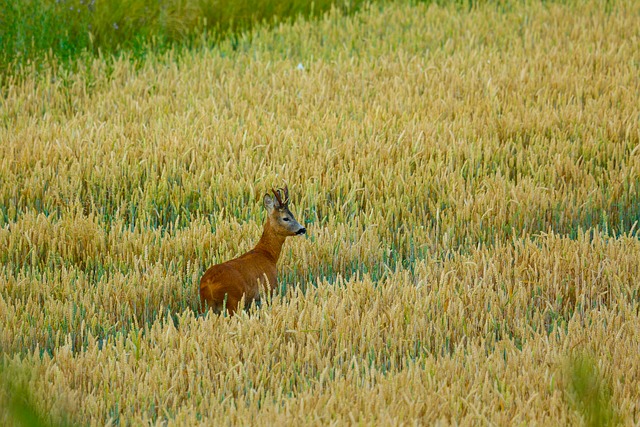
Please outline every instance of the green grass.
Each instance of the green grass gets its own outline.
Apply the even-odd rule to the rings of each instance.
[[[22,382],[24,376],[19,372],[9,371],[0,363],[0,411],[4,412],[13,427],[54,427],[71,426],[72,424],[66,422],[62,423],[55,423],[50,421],[38,410],[37,405],[28,386]]]
[[[319,15],[334,7],[345,12],[355,11],[364,0],[339,1],[333,0],[318,0],[311,2],[303,0],[241,0],[229,2],[210,0],[121,0],[106,1],[86,0],[30,0],[24,1],[0,0],[0,74],[14,74],[25,67],[34,66],[38,68],[53,64],[69,65],[73,59],[85,54],[108,56],[125,52],[135,59],[140,59],[150,51],[161,51],[171,46],[192,46],[198,43],[214,43],[222,37],[230,35],[236,38],[259,22],[272,24],[300,17],[306,18]]]
[[[571,403],[574,407],[581,415],[586,426],[593,427],[599,427],[616,425],[620,422],[611,401],[612,400],[610,382],[600,371],[595,361],[591,358],[585,355],[578,355],[570,361],[568,369],[569,379],[568,396]]]

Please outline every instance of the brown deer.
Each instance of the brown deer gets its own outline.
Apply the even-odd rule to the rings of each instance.
[[[272,292],[277,288],[277,272],[276,265],[286,238],[290,236],[305,234],[307,229],[297,222],[288,207],[289,201],[288,186],[283,189],[273,190],[273,197],[266,193],[263,202],[268,214],[263,233],[255,248],[239,257],[211,267],[206,271],[200,281],[200,290],[201,306],[204,311],[209,307],[219,314],[225,309],[232,315],[236,312],[239,303],[244,295],[247,308],[254,301],[258,306],[260,302],[260,290],[263,286]]]

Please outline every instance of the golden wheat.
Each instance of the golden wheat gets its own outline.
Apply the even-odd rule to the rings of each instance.
[[[637,2],[564,4],[526,2],[478,5],[468,10],[451,6],[394,4],[369,7],[351,18],[332,13],[319,20],[263,29],[212,49],[148,58],[143,64],[97,59],[79,65],[78,70],[29,76],[5,87],[0,116],[0,341],[2,356],[1,420],[10,422],[7,395],[16,387],[28,390],[35,405],[50,420],[98,425],[117,424],[225,425],[230,424],[589,424],[587,409],[571,391],[571,359],[586,353],[610,391],[611,419],[628,424],[640,423],[639,299],[640,128],[640,35]],[[268,306],[231,318],[195,315],[198,281],[206,266],[234,257],[255,245],[264,216],[259,200],[264,191],[286,180],[291,189],[296,217],[307,222],[310,237],[286,242],[279,272],[284,289]]]

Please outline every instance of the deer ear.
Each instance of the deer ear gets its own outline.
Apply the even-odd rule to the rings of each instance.
[[[269,214],[270,213],[275,209],[275,200],[269,194],[265,194],[263,199],[264,205],[264,206]]]

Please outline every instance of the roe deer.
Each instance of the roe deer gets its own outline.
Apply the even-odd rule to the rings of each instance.
[[[263,285],[272,292],[277,287],[276,266],[284,242],[287,236],[306,234],[306,228],[298,223],[288,207],[289,199],[288,186],[283,189],[273,190],[273,197],[266,193],[263,202],[268,214],[263,233],[255,248],[235,259],[210,267],[200,280],[200,291],[201,305],[203,312],[210,306],[218,315],[222,312],[225,306],[230,315],[234,314],[242,297],[245,296],[245,303],[248,307],[254,301],[259,304],[260,300],[260,289]]]

